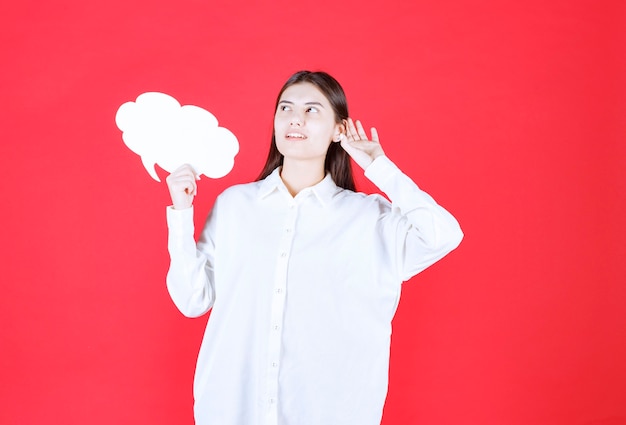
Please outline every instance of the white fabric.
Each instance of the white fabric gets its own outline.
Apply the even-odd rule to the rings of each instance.
[[[330,425],[340,424],[379,425],[387,389],[391,321],[399,300],[401,283],[440,259],[459,244],[463,235],[456,220],[427,194],[422,191],[387,158],[382,155],[368,167],[365,174],[393,201],[393,205],[382,196],[356,193],[338,188],[330,177],[292,197],[281,180],[278,169],[263,181],[234,186],[224,191],[216,200],[197,246],[193,238],[193,209],[181,210],[167,209],[171,263],[167,278],[168,290],[175,304],[185,316],[197,317],[212,309],[198,358],[194,386],[196,424],[203,425]]]

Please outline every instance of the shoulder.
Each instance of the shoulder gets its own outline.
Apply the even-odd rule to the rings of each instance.
[[[259,189],[258,188],[258,182],[237,184],[224,189],[215,199],[211,208],[210,217],[215,221],[219,216],[223,226],[225,222],[231,221],[236,218],[241,218],[244,212],[255,209],[255,203],[258,198]]]
[[[250,200],[258,197],[259,190],[261,182],[257,180],[256,182],[246,183],[234,185],[227,188],[220,194],[218,195],[217,199],[220,203],[241,202]]]
[[[381,195],[376,193],[374,194],[368,194],[361,192],[356,192],[342,188],[336,195],[334,199],[335,206],[339,208],[357,208],[365,211],[369,210],[379,212],[391,210],[391,203],[388,199]]]

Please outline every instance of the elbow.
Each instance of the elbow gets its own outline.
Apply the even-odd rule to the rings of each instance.
[[[446,214],[446,219],[441,221],[439,237],[440,246],[449,252],[457,248],[460,244],[464,237],[464,234],[457,219],[449,213]]]
[[[187,318],[196,318],[201,316],[208,312],[212,306],[214,297],[213,296],[212,291],[204,290],[195,290],[190,286],[182,284],[175,279],[170,279],[169,274],[166,283],[167,289],[171,299],[178,310]]]
[[[450,228],[441,242],[441,248],[447,253],[451,252],[459,246],[464,237],[464,234],[459,225],[456,221],[455,225]]]
[[[204,309],[182,308],[177,306],[180,312],[187,318],[197,318],[203,315],[207,312],[208,312],[209,308]]]
[[[453,231],[451,236],[450,239],[451,250],[457,248],[460,244],[464,237],[464,234],[459,225],[457,224],[455,231]]]
[[[441,229],[429,239],[425,239],[421,237],[408,242],[405,246],[403,257],[407,259],[400,275],[403,282],[409,279],[444,257],[459,246],[464,236],[464,234],[459,225],[455,222],[456,225],[447,227],[445,231]]]
[[[429,243],[425,245],[434,252],[438,252],[445,255],[455,249],[459,246],[464,236],[464,234],[459,225],[455,221],[455,225],[440,230],[434,234]]]
[[[174,296],[170,291],[170,296],[174,304],[179,311],[184,316],[188,318],[196,318],[201,316],[208,312],[212,305],[206,302],[199,303],[192,298],[182,298]]]

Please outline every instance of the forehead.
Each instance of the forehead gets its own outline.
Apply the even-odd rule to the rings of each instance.
[[[313,84],[304,82],[295,84],[285,89],[280,98],[280,101],[289,101],[295,103],[302,103],[317,102],[329,107],[331,105],[325,95],[315,86]]]

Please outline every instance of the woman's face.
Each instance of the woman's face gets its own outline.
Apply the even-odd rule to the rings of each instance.
[[[307,160],[322,160],[322,166],[329,146],[332,140],[337,140],[341,125],[335,122],[335,115],[329,101],[319,89],[310,83],[298,83],[287,88],[280,97],[274,120],[274,129],[276,144],[279,151],[286,159]]]

